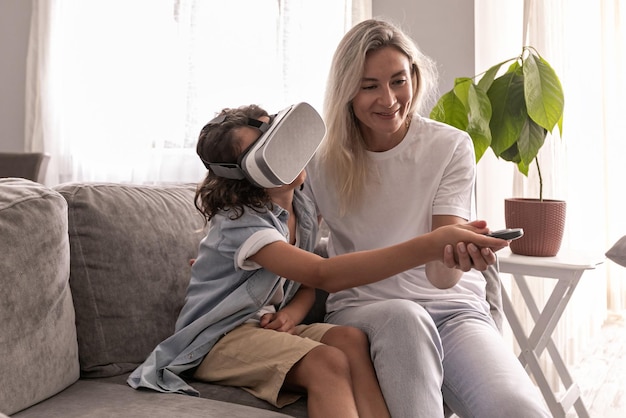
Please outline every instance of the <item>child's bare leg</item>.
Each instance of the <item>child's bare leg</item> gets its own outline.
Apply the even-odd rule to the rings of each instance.
[[[309,418],[359,418],[352,386],[349,361],[341,350],[330,346],[321,345],[313,349],[292,367],[286,377],[284,386],[288,388],[303,389],[307,392],[307,405]]]
[[[326,332],[321,341],[325,344],[336,347],[342,350],[348,358],[357,408],[361,418],[375,418],[390,417],[384,398],[382,394],[370,356],[368,337],[360,330],[356,328],[340,326],[336,326]]]

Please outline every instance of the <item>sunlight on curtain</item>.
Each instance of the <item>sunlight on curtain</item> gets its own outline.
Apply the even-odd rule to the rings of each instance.
[[[567,200],[566,230],[561,251],[578,250],[601,255],[626,232],[626,218],[622,215],[626,200],[623,186],[626,170],[623,160],[626,150],[626,143],[623,139],[626,121],[622,113],[621,98],[626,96],[625,72],[626,42],[624,23],[626,12],[618,0],[600,0],[596,2],[574,2],[562,0],[493,2],[476,0],[477,72],[484,71],[492,64],[520,54],[521,42],[534,46],[553,66],[561,78],[565,93],[565,109],[562,139],[557,135],[549,136],[539,155],[546,197]],[[607,260],[598,270],[585,273],[554,336],[555,343],[564,354],[566,362],[571,365],[579,359],[588,343],[595,337],[607,316],[607,310],[620,312],[626,309],[626,269]],[[536,169],[532,166],[528,179],[519,174],[511,163],[496,160],[491,154],[478,165],[478,215],[504,226],[503,204],[493,205],[507,197],[538,197],[538,184]],[[533,282],[532,289],[540,304],[544,302],[553,285],[550,280]],[[518,312],[524,308],[518,295],[516,305]],[[525,40],[523,17],[526,13],[527,24]],[[550,361],[543,359],[545,368],[550,368]],[[527,325],[533,320],[527,315]],[[506,287],[512,285],[504,279]]]
[[[353,23],[353,17],[367,11],[368,1],[233,0],[226,2],[195,0],[135,0],[131,1],[67,0],[35,0],[33,6],[28,64],[26,141],[52,154],[47,185],[70,181],[106,181],[144,183],[200,181],[206,171],[195,155],[195,145],[200,128],[224,107],[256,103],[273,113],[295,102],[306,101],[321,111],[322,96],[331,57],[340,38]]]
[[[600,225],[604,229],[605,237],[604,243],[606,249],[610,248],[618,239],[626,234],[626,218],[623,213],[626,206],[626,196],[624,182],[626,175],[626,164],[624,160],[626,153],[626,118],[624,114],[624,97],[626,97],[626,39],[626,8],[623,2],[617,1],[606,1],[603,9],[601,25],[603,29],[602,66],[598,82],[603,88],[604,95],[601,105],[603,109],[603,136],[605,143],[603,149],[604,164],[603,171],[605,198],[605,223]],[[609,308],[618,311],[626,310],[626,268],[611,262],[606,262],[609,280]],[[585,149],[580,153],[584,157]]]

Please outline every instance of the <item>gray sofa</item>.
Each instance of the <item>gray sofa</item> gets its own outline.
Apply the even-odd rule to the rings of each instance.
[[[0,412],[14,417],[193,417],[306,417],[306,398],[279,410],[239,389],[192,381],[192,385],[200,391],[200,398],[132,389],[126,383],[127,376],[157,344],[171,334],[184,297],[190,273],[189,260],[195,256],[199,242],[204,235],[203,219],[193,205],[195,185],[142,186],[114,184],[65,184],[52,188],[24,179],[0,178],[0,276],[2,295],[0,309]],[[320,298],[306,321],[323,319],[324,293],[319,291]],[[488,280],[492,294],[499,295],[497,273],[494,280]],[[493,314],[500,321],[499,298],[495,298]]]
[[[105,184],[66,184],[51,189],[26,179],[0,178],[0,271],[2,301],[0,308],[0,413],[16,417],[188,417],[306,417],[306,399],[279,410],[239,389],[197,382],[192,384],[202,393],[199,398],[182,395],[171,395],[132,389],[126,383],[126,377],[158,343],[172,333],[177,316],[183,302],[190,273],[189,260],[195,256],[199,242],[204,235],[202,219],[193,204],[195,185],[176,185],[155,187]]]

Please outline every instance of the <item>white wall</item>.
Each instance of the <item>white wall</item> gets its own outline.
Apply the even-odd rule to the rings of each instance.
[[[26,58],[31,7],[31,2],[26,0],[0,0],[0,147],[0,151],[16,152],[24,150],[25,87]]]
[[[449,90],[453,87],[455,78],[462,76],[471,76],[475,73],[474,56],[474,0],[372,0],[372,17],[388,18],[397,24],[411,36],[417,43],[422,51],[437,62],[440,76],[439,84],[441,93]]]

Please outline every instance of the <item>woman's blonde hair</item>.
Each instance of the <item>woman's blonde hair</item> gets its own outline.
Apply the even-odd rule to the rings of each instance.
[[[437,73],[435,63],[420,51],[414,41],[393,24],[384,20],[371,19],[360,22],[348,31],[341,40],[334,54],[327,82],[324,105],[324,117],[327,128],[326,138],[318,154],[320,163],[330,182],[328,186],[334,188],[340,201],[340,212],[345,213],[349,208],[358,204],[369,175],[365,144],[352,108],[352,101],[360,87],[367,53],[386,47],[394,47],[408,57],[412,69],[413,97],[408,114],[409,119],[425,103],[429,103],[436,93]]]

